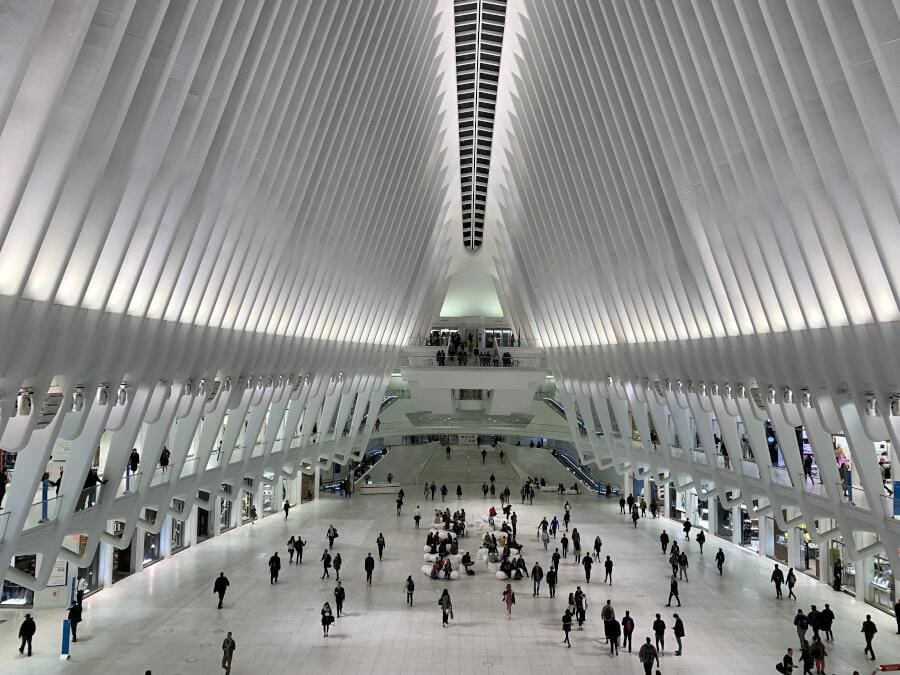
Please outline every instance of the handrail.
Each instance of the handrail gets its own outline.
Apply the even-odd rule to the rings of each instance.
[[[436,356],[407,356],[405,366],[412,368],[513,368],[546,370],[546,358],[542,356],[525,356],[504,358],[495,356],[469,355],[463,358],[462,364],[458,357],[447,355],[443,364],[439,363]]]

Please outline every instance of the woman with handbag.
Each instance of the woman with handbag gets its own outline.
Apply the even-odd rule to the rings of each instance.
[[[328,602],[326,602],[321,611],[321,621],[323,629],[323,637],[327,637],[331,625],[334,621],[334,616]]]
[[[445,588],[442,594],[438,601],[438,603],[442,610],[442,627],[448,626],[448,620],[453,618],[453,611],[451,599],[448,590]]]
[[[511,620],[511,615],[512,605],[515,604],[515,595],[512,589],[510,584],[507,584],[505,590],[502,595],[502,598],[506,606],[508,620]]]

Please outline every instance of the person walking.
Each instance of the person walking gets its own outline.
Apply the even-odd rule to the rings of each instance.
[[[555,550],[551,557],[551,566],[554,570],[558,571],[560,561],[561,557],[558,548],[555,548]]]
[[[819,622],[820,628],[825,634],[826,641],[833,642],[833,640],[832,625],[835,618],[834,614],[830,607],[830,605],[826,603],[819,615]]]
[[[611,600],[607,599],[606,603],[601,610],[601,620],[603,621],[604,629],[604,636],[607,642],[611,641],[612,624],[617,624],[614,607],[611,604]]]
[[[321,615],[321,622],[323,630],[323,638],[328,636],[331,624],[334,623],[335,619],[330,606],[328,602],[325,602],[320,613]]]
[[[864,654],[869,653],[873,662],[876,658],[872,645],[872,641],[877,631],[877,626],[871,619],[871,615],[866,615],[866,618],[862,625],[861,632],[864,634],[865,644]]]
[[[621,632],[621,627],[618,621],[613,620],[609,625],[609,632],[610,654],[619,655],[619,643]]]
[[[622,648],[627,647],[628,651],[632,652],[632,636],[635,626],[634,621],[627,609],[621,622],[622,628]]]
[[[82,607],[79,603],[75,602],[68,609],[67,617],[69,621],[71,630],[72,640],[73,642],[77,642],[77,626],[82,620]]]
[[[258,516],[258,512],[256,506],[251,506],[250,511],[250,515],[251,525],[255,525],[255,521],[257,520]]]
[[[421,512],[419,506],[417,505],[413,515],[416,530],[419,529],[420,525],[421,516]]]
[[[335,599],[335,606],[337,619],[341,616],[346,593],[340,581],[337,581],[337,584],[333,592]]]
[[[571,518],[570,511],[566,510],[563,517],[563,522],[565,530],[568,532],[569,526],[570,520],[571,522]]]
[[[445,447],[447,461],[451,459],[451,448],[449,445]]]
[[[682,641],[685,635],[685,628],[682,620],[678,614],[674,612],[673,616],[674,620],[673,631],[677,646],[676,656],[682,655],[683,651],[683,645]]]
[[[725,556],[722,548],[719,549],[715,557],[716,566],[721,577],[723,573],[723,567],[725,559]]]
[[[645,675],[652,675],[652,671],[654,663],[659,667],[659,654],[657,650],[651,642],[651,638],[647,637],[644,645],[641,646],[638,655],[639,660],[643,667]]]
[[[396,517],[400,517],[403,504],[403,495],[399,493],[396,499]]]
[[[231,667],[234,653],[236,649],[236,643],[230,630],[223,641],[222,646],[223,655],[222,658],[221,665],[224,670],[226,675],[230,674]]]
[[[556,540],[556,536],[559,526],[559,522],[558,518],[554,515],[549,524],[549,531],[552,538]]]
[[[622,515],[626,514],[626,501],[625,497],[621,496],[620,495],[619,502],[619,509],[620,509],[619,513]]]
[[[661,544],[662,553],[665,555],[666,554],[669,542],[670,541],[669,536],[665,530],[660,535],[659,539]]]
[[[332,566],[335,571],[336,575],[336,581],[340,581],[340,570],[342,566],[342,558],[340,553],[336,553],[332,561]]]
[[[369,586],[373,585],[372,584],[372,576],[375,566],[375,561],[370,551],[364,561],[364,569],[366,573],[366,580]]]
[[[665,622],[661,619],[661,615],[657,613],[654,621],[652,625],[653,633],[654,631],[656,649],[661,653],[664,649],[664,637],[666,626]]]
[[[221,609],[223,605],[223,600],[227,589],[230,585],[230,583],[224,572],[220,572],[219,577],[214,581],[213,593],[218,595],[218,609]]]
[[[631,514],[631,518],[633,523],[633,527],[636,529],[639,518],[639,513],[638,508],[636,505],[632,507]]]
[[[286,499],[285,498],[283,505],[283,509],[285,516],[285,520],[287,520],[289,515],[290,508],[290,504],[288,500]]]
[[[579,628],[581,630],[586,619],[586,610],[588,605],[587,596],[578,585],[574,594],[575,614]]]
[[[795,594],[793,590],[796,583],[796,577],[793,568],[789,568],[786,578],[786,581],[789,593],[789,599],[797,599]]]
[[[432,502],[433,500],[434,502],[436,489],[436,484],[432,481],[429,487]]]
[[[546,575],[546,580],[549,592],[549,597],[554,598],[556,594],[557,574],[556,568],[551,566]]]
[[[321,560],[323,564],[323,573],[321,577],[323,579],[330,576],[330,569],[332,565],[332,558],[327,548],[323,553]]]
[[[695,538],[696,542],[698,543],[700,555],[703,555],[703,546],[706,540],[705,534],[701,529],[697,534]]]
[[[289,564],[293,564],[293,560],[295,552],[295,543],[296,541],[294,536],[292,535],[287,542],[287,544],[289,555]]]
[[[793,622],[795,626],[801,647],[803,646],[806,641],[806,635],[809,625],[808,619],[802,609],[798,609]]]
[[[777,600],[782,598],[782,592],[781,587],[784,582],[784,575],[780,568],[778,564],[774,564],[774,569],[769,580],[775,585],[776,595]]]
[[[482,464],[484,465],[486,460],[487,452],[485,448],[482,448],[481,451]]]
[[[453,609],[451,599],[448,590],[444,589],[438,601],[438,605],[441,607],[442,613],[442,627],[446,627],[449,625],[449,621],[453,616]]]
[[[685,540],[690,541],[690,532],[692,528],[692,524],[691,524],[690,520],[686,519],[683,523],[683,531],[685,535]]]
[[[562,628],[564,632],[564,638],[563,643],[567,645],[568,648],[571,648],[570,636],[569,635],[572,628],[572,615],[571,611],[567,608],[564,613],[562,617]]]
[[[560,540],[560,544],[562,548],[562,557],[567,558],[569,540],[565,534],[563,534]]]
[[[550,538],[549,534],[547,530],[542,530],[541,535],[540,534],[543,545],[546,552],[548,549]]]
[[[446,485],[442,484],[440,491],[442,499],[442,502],[445,502],[446,497],[448,493],[448,489]]]
[[[502,595],[502,599],[505,603],[507,614],[507,619],[511,620],[512,605],[515,604],[515,595],[512,589],[510,584],[507,584],[505,589]]]
[[[542,582],[544,575],[543,570],[538,561],[535,563],[531,571],[531,576],[533,583],[533,596],[539,596],[541,580]]]
[[[688,559],[685,551],[681,551],[678,556],[678,560],[679,578],[683,577],[684,581],[689,582],[687,571],[688,567]]]
[[[415,589],[415,584],[413,579],[411,575],[409,575],[405,583],[404,587],[406,595],[406,600],[407,604],[411,607],[413,606],[413,597]]]
[[[383,557],[383,553],[386,543],[383,533],[379,532],[378,538],[376,540],[376,544],[379,554],[379,561],[381,561]]]
[[[821,628],[821,612],[817,610],[816,605],[811,605],[810,611],[807,614],[809,625],[813,632],[812,636],[814,640],[819,638],[819,632]]]
[[[517,532],[518,515],[513,511],[509,518],[512,529],[512,534],[514,539],[516,538]]]
[[[678,583],[677,579],[673,576],[670,583],[670,593],[666,607],[671,607],[671,601],[673,597],[677,600],[679,608],[681,605],[680,601]]]
[[[897,624],[897,634],[900,634],[900,599],[899,597],[894,606],[895,616]]]
[[[793,648],[788,648],[786,653],[783,657],[781,663],[776,665],[776,671],[784,675],[790,675],[795,667],[793,661]]]
[[[296,564],[298,565],[302,563],[302,560],[304,547],[307,543],[298,535],[295,539],[294,546],[296,557]]]
[[[584,568],[586,583],[590,583],[591,569],[593,564],[593,560],[589,553],[584,555],[582,560],[582,564]]]
[[[604,563],[605,573],[604,584],[608,581],[609,585],[612,585],[613,563],[610,556],[606,556],[606,559]]]
[[[19,650],[20,653],[24,653],[26,646],[28,650],[28,657],[32,656],[32,641],[36,631],[36,623],[30,614],[26,613],[23,621],[19,629],[18,636],[21,640]]]
[[[270,584],[273,584],[277,582],[280,569],[281,565],[280,559],[277,552],[275,552],[268,562],[268,566],[270,571]]]
[[[598,559],[600,558],[603,543],[599,535],[595,537],[593,548],[594,552],[594,557]]]
[[[329,549],[333,549],[334,541],[339,536],[337,530],[333,525],[329,525],[326,534],[326,538],[329,544]]]
[[[826,673],[825,666],[825,657],[827,654],[824,644],[819,637],[814,637],[813,641],[809,649],[809,652],[813,660],[816,674],[821,675]]]
[[[487,483],[483,483],[482,486],[483,499],[486,499],[489,489]]]

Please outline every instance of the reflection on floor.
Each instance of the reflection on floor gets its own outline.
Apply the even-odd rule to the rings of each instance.
[[[602,565],[596,565],[590,586],[570,556],[561,566],[557,599],[533,598],[530,580],[514,583],[517,598],[512,621],[505,621],[500,582],[481,565],[474,576],[451,582],[432,581],[421,573],[425,529],[413,530],[412,511],[419,502],[426,522],[432,510],[415,486],[408,486],[404,515],[397,518],[393,495],[357,497],[347,501],[329,497],[293,510],[287,524],[278,514],[193,547],[88,599],[79,640],[68,663],[57,660],[62,611],[38,611],[34,658],[28,659],[15,652],[18,620],[7,622],[0,631],[0,670],[6,675],[22,673],[218,673],[224,631],[233,631],[237,645],[232,673],[500,673],[643,672],[634,653],[610,656],[601,636],[600,607],[610,597],[619,617],[628,609],[637,621],[635,640],[643,640],[656,611],[672,626],[672,609],[664,608],[669,586],[668,566],[659,551],[658,536],[663,526],[673,535],[678,528],[672,521],[641,520],[636,531],[613,503],[590,496],[573,497],[573,526],[578,528],[586,549],[598,533],[615,563],[615,586],[602,585]],[[891,618],[800,574],[797,589],[798,601],[776,601],[768,579],[772,562],[727,544],[725,576],[716,574],[713,558],[720,543],[711,537],[702,558],[690,542],[690,583],[681,583],[682,616],[687,631],[684,656],[674,657],[674,640],[669,630],[661,670],[666,675],[681,673],[761,674],[771,672],[787,646],[798,647],[792,619],[797,607],[830,603],[836,614],[835,645],[828,645],[828,673],[872,673],[873,662],[863,659],[860,626],[865,614],[872,613],[880,629],[874,645],[880,663],[900,662],[900,641]],[[341,576],[347,591],[346,618],[338,619],[327,639],[322,638],[319,612],[324,602],[333,600],[334,579],[319,580],[327,525],[334,524],[341,534],[335,545],[345,561]],[[563,497],[540,492],[531,507],[514,503],[528,567],[538,559],[547,570],[550,556],[535,539],[536,525],[543,516],[562,515]],[[579,584],[588,592],[589,606],[585,630],[572,632],[572,649],[561,646],[560,620],[567,595]],[[376,566],[374,586],[366,587],[362,561],[381,530],[388,541],[384,561]],[[286,540],[298,532],[309,542],[302,567],[287,565]],[[442,630],[437,598],[444,587],[450,588],[456,614],[450,628]],[[223,610],[217,610],[211,586],[220,569],[232,580]],[[279,584],[270,586],[266,562],[276,549],[284,560]],[[415,607],[406,608],[403,582],[410,573],[416,582]],[[488,503],[477,497],[459,502],[471,513],[485,511]],[[478,540],[473,536],[463,540],[474,553]]]

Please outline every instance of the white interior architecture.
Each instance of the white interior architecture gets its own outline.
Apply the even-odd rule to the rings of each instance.
[[[531,465],[590,492],[643,495],[665,518],[690,521],[714,538],[799,570],[827,591],[840,560],[843,589],[892,630],[900,551],[900,228],[900,6],[888,0],[382,0],[0,0],[0,465],[6,478],[0,504],[0,618],[15,628],[25,611],[51,611],[61,621],[78,577],[100,598],[121,582],[140,585],[141,571],[229,532],[290,505],[339,517],[328,491],[347,477],[361,493],[419,489],[432,447],[503,449],[515,462],[514,497]]]

